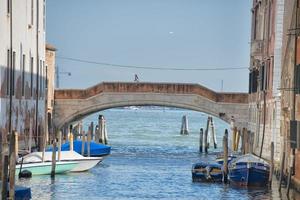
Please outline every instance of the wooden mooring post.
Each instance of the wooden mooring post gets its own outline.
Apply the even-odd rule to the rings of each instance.
[[[8,170],[9,160],[9,156],[6,151],[6,154],[3,155],[3,162],[2,177],[1,176],[2,180],[1,191],[2,200],[6,200],[8,195],[8,187],[7,189],[8,184],[6,184],[8,179]]]
[[[286,147],[286,141],[283,142],[283,147],[281,157],[280,172],[279,185],[279,189],[277,190],[281,191],[282,183],[284,176],[284,167],[285,163]]]
[[[58,134],[58,161],[62,160],[61,159],[61,153],[62,139],[62,131],[59,131]]]
[[[99,115],[100,120],[99,123],[99,131],[100,137],[99,135],[100,141],[100,143],[105,144],[109,143],[108,142],[107,132],[106,125],[106,121],[103,115]]]
[[[247,129],[245,128],[242,129],[241,140],[242,142],[241,147],[241,153],[244,154],[246,153],[246,141]]]
[[[218,148],[217,147],[217,143],[215,129],[213,119],[214,118],[210,117],[210,122],[211,134],[211,138],[213,142],[214,146],[214,149]]]
[[[19,146],[19,140],[18,142],[19,139],[18,132],[15,132],[15,150],[16,158],[18,158]]]
[[[8,144],[7,137],[7,132],[1,132],[1,136],[0,136],[2,141],[1,146],[1,159],[2,163],[1,178],[2,183],[7,183],[8,178],[8,174],[9,156]],[[2,199],[6,199],[8,192],[7,184],[2,184],[1,187],[1,193]]]
[[[209,131],[205,130],[204,135],[204,149],[205,153],[208,153],[209,144],[208,143],[208,132]]]
[[[202,153],[203,151],[203,128],[201,128],[200,130],[200,134],[199,137],[200,135],[199,140],[199,152]]]
[[[223,179],[224,183],[227,183],[228,169],[228,131],[226,128],[225,131],[223,138],[223,142],[224,156],[223,168],[224,170],[224,175]]]
[[[52,159],[51,174],[51,178],[54,178],[55,177],[56,163],[56,152],[57,142],[57,138],[55,137],[53,138],[52,151]]]
[[[86,138],[86,134],[85,131],[82,131],[82,136],[81,134],[82,139],[81,137],[82,141],[82,146],[81,151],[81,155],[84,156],[85,148],[86,139],[84,138]]]
[[[102,129],[103,123],[102,125],[103,121],[102,123],[103,117],[103,115],[99,115],[98,118],[98,129],[96,133],[95,139],[97,143],[103,143],[102,138]]]
[[[90,149],[91,135],[91,127],[90,125],[87,135],[87,156],[90,157]]]
[[[274,142],[271,142],[270,149],[271,150],[270,153],[270,167],[269,182],[269,186],[272,187],[272,179],[274,171]]]
[[[90,132],[91,138],[92,141],[94,137],[94,124],[95,123],[91,122],[90,126],[90,130],[91,134]]]
[[[74,140],[73,142],[74,138],[73,140],[73,135],[74,134],[70,133],[69,138],[70,147],[70,151],[73,151],[74,149]]]
[[[236,138],[235,147],[235,151],[238,151],[240,140],[241,135],[241,131],[239,130],[235,130],[237,131]]]
[[[236,147],[236,140],[237,130],[236,132],[237,128],[235,127],[233,127],[232,132],[232,150],[235,151]]]
[[[189,134],[188,127],[188,120],[186,115],[185,114],[182,118],[182,121],[180,134],[183,135],[188,135]]]
[[[208,117],[207,120],[206,128],[205,133],[205,138],[204,139],[206,151],[205,151],[207,154],[210,144],[209,129],[210,121],[210,117]]]
[[[2,144],[2,134],[3,134],[1,130],[0,133],[0,156],[1,154],[0,161],[0,181],[2,178],[2,171],[3,167],[2,169],[3,165],[3,153],[2,155],[3,150],[2,147],[3,149]]]
[[[15,198],[15,180],[16,162],[16,142],[17,132],[15,131],[14,130],[10,136],[9,149],[9,199],[14,200]]]
[[[81,140],[82,140],[83,128],[82,121],[80,121],[79,126],[79,135]]]

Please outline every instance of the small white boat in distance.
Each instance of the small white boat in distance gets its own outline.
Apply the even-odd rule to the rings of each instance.
[[[61,151],[61,154],[60,161],[57,163],[62,162],[75,162],[78,164],[75,166],[69,171],[71,172],[81,172],[86,171],[92,168],[102,161],[103,157],[85,157],[81,155],[74,151]],[[23,166],[24,164],[25,163],[31,163],[42,162],[42,153],[44,152],[33,152],[23,157]],[[52,152],[45,152],[44,155],[44,163],[51,163],[52,159]],[[56,153],[56,160],[58,160],[58,153]]]

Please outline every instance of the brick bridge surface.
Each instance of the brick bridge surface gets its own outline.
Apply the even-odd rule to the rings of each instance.
[[[127,106],[138,106],[147,105],[168,106],[189,109],[206,113],[220,118],[229,123],[232,116],[234,117],[236,124],[239,128],[247,127],[248,109],[248,93],[236,93],[216,92],[198,84],[163,83],[159,83],[133,82],[129,83],[123,82],[104,82],[86,89],[61,89],[55,91],[54,114],[54,125],[59,128],[73,121],[81,119],[90,114],[103,110],[116,107]]]

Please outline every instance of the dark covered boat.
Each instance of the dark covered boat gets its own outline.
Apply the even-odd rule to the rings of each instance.
[[[222,182],[223,176],[222,165],[221,165],[217,163],[210,163],[201,162],[194,164],[192,167],[192,176],[193,182]]]
[[[239,157],[230,162],[228,168],[229,172],[228,177],[231,185],[232,184],[238,186],[259,187],[264,187],[268,185],[269,174],[270,172],[270,167],[268,163],[264,160],[252,154],[248,154]]]
[[[216,158],[216,162],[222,165],[223,165],[224,161],[224,157],[225,156],[221,155]],[[236,158],[237,158],[237,155],[229,155],[228,158],[228,163],[229,163]]]

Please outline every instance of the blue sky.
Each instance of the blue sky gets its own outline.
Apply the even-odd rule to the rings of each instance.
[[[251,0],[49,0],[47,4],[47,41],[55,46],[58,50],[57,55],[94,61],[146,67],[207,68],[238,67],[249,67],[251,16]],[[220,92],[222,79],[224,84],[224,91],[248,91],[248,69],[229,71],[167,71],[136,69],[125,69],[70,61],[57,58],[57,64],[62,71],[72,71],[72,76],[60,75],[60,88],[85,88],[104,81],[133,81],[134,74],[138,74],[141,82],[171,82],[198,83]]]

